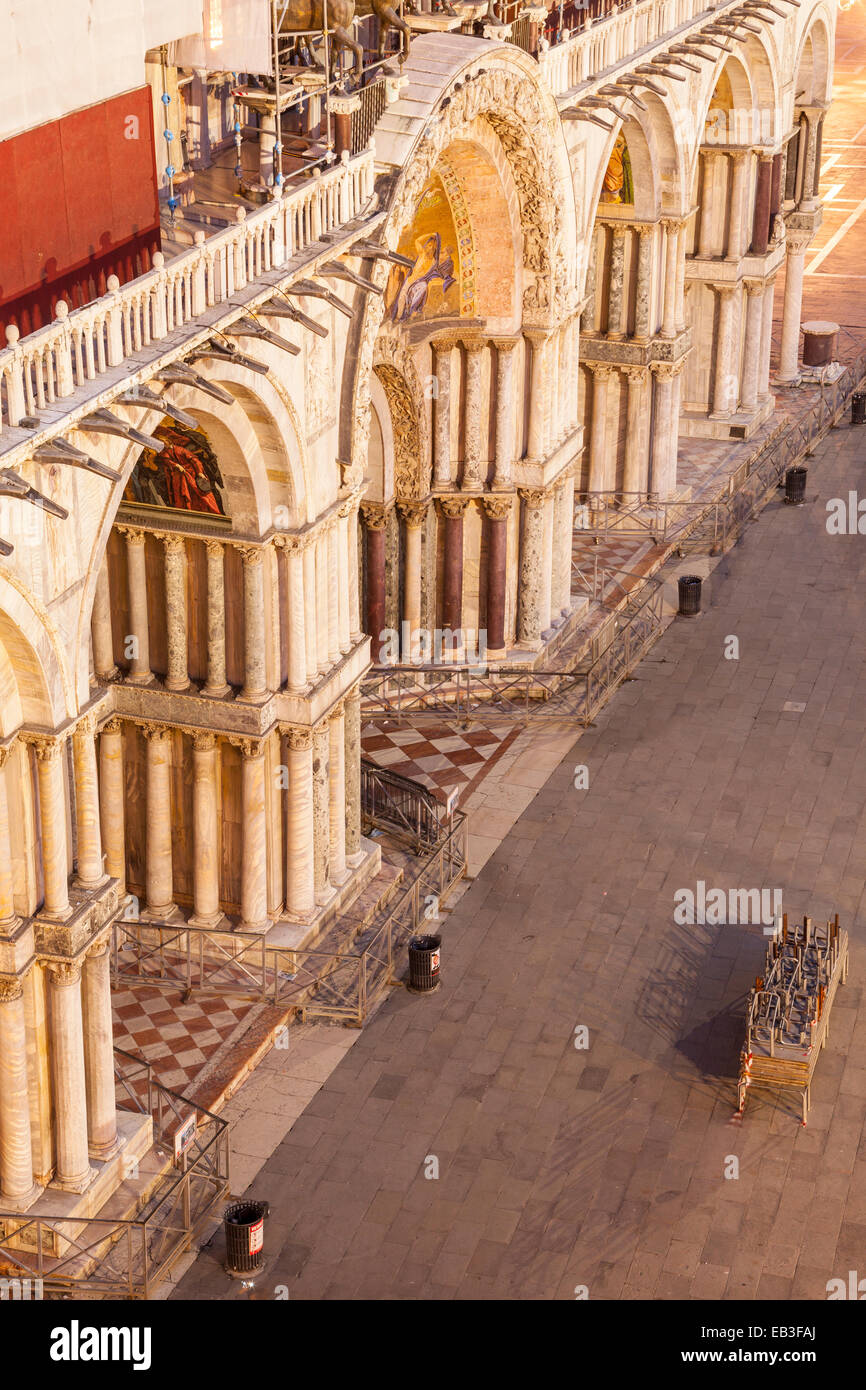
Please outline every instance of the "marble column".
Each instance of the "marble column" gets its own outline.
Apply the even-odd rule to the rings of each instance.
[[[329,747],[328,766],[329,794],[329,851],[330,877],[332,885],[339,886],[347,879],[346,852],[346,784],[345,761],[345,719],[343,705],[338,705],[328,716]]]
[[[114,661],[110,595],[107,560],[104,555],[97,576],[91,625],[94,672],[100,680],[108,681],[117,677],[118,671]]]
[[[0,748],[0,935],[12,931],[18,921],[14,905],[14,879],[10,832],[10,827],[6,772],[7,761],[14,745]]]
[[[608,451],[608,430],[607,423],[609,382],[614,369],[611,365],[591,363],[589,369],[592,375],[592,410],[589,455],[589,492],[598,493],[610,491],[611,485]]]
[[[224,545],[218,541],[207,538],[205,542],[207,571],[207,679],[202,691],[205,696],[219,698],[229,692],[226,676],[224,561]]]
[[[351,500],[343,503],[338,511],[335,532],[337,551],[338,577],[338,644],[340,653],[346,655],[351,649],[351,605],[349,575],[349,537]]]
[[[645,498],[648,488],[646,452],[646,389],[648,378],[648,369],[641,367],[630,367],[623,370],[627,385],[627,422],[624,459],[623,494],[637,494]]]
[[[150,664],[145,537],[144,532],[133,528],[119,527],[126,540],[127,556],[129,615],[129,633],[124,638],[124,656],[128,653],[127,643],[130,638],[134,639],[129,658],[131,666],[125,680],[134,684],[149,684],[152,679]]]
[[[308,534],[303,537],[302,555],[304,599],[304,625],[305,647],[306,679],[308,685],[314,685],[318,677],[317,597],[316,570],[316,555],[315,542]]]
[[[96,717],[92,713],[80,718],[73,735],[73,755],[77,844],[77,873],[79,885],[89,891],[105,882],[106,876],[103,864],[100,823],[99,789],[95,740]]]
[[[88,1127],[81,989],[81,965],[76,961],[52,962],[47,964],[49,987],[49,1037],[55,1110],[56,1170],[52,1186],[81,1194],[88,1188],[96,1175],[89,1163]]]
[[[522,504],[522,535],[518,600],[518,642],[537,650],[542,646],[541,577],[543,558],[544,507],[545,493],[543,489],[518,489]]]
[[[309,728],[291,727],[286,729],[289,789],[287,804],[287,872],[286,907],[290,917],[307,921],[314,913],[316,904],[314,872],[313,736]]]
[[[41,911],[47,917],[63,919],[71,914],[68,892],[68,857],[66,799],[63,768],[65,753],[65,739],[40,739],[34,741],[37,760],[44,899]]]
[[[486,645],[489,656],[504,654],[506,647],[505,624],[506,606],[508,518],[511,512],[512,496],[485,496],[483,506],[487,521],[487,630]]]
[[[365,525],[366,545],[366,630],[371,635],[371,655],[374,663],[380,663],[384,639],[382,635],[385,628],[385,533],[387,514],[382,503],[362,503],[361,510]]]
[[[654,226],[650,224],[635,224],[638,237],[638,251],[635,296],[635,339],[641,341],[648,340],[651,335],[651,325],[650,321],[652,282],[652,256],[654,240]]]
[[[762,303],[761,347],[759,373],[759,400],[765,400],[769,394],[770,369],[772,346],[772,331],[775,287],[776,275],[765,282]]]
[[[773,169],[772,156],[761,153],[758,158],[756,190],[753,227],[750,251],[754,255],[763,255],[767,252],[769,241],[771,194]]]
[[[504,490],[512,487],[514,457],[515,419],[514,354],[517,339],[494,339],[496,358],[495,452],[495,469],[492,487],[497,490]]]
[[[777,380],[781,383],[795,382],[799,375],[799,344],[805,259],[809,240],[792,237],[789,231],[788,237],[779,369]]]
[[[543,526],[542,559],[539,604],[543,640],[548,640],[553,630],[552,596],[553,566],[555,561],[554,532],[554,494],[552,489],[546,492],[543,508]]]
[[[105,1161],[118,1149],[118,1142],[114,1065],[112,1009],[110,983],[110,938],[106,935],[87,950],[81,981],[87,1110],[88,1153],[90,1158]]]
[[[183,538],[175,536],[163,536],[165,555],[166,626],[167,644],[167,673],[164,684],[167,690],[176,691],[186,690],[189,686],[188,661],[186,589],[187,585],[187,562],[186,545]]]
[[[266,665],[264,577],[263,550],[260,546],[242,546],[244,595],[244,686],[238,698],[249,701],[262,702],[267,694]]]
[[[339,600],[339,571],[337,517],[331,517],[328,522],[325,539],[327,563],[327,620],[328,642],[328,662],[331,667],[339,660],[341,653],[340,643]]]
[[[743,283],[746,296],[746,319],[744,339],[742,376],[741,407],[744,411],[754,411],[757,407],[758,401],[764,286],[760,280],[745,279]]]
[[[718,160],[726,158],[722,152],[702,149],[699,154],[703,165],[703,180],[701,192],[701,213],[698,231],[697,259],[712,259],[715,240],[712,213],[715,200],[713,188]]]
[[[316,902],[321,905],[328,901],[332,894],[329,884],[330,852],[329,744],[329,732],[327,719],[313,729],[313,823],[314,845],[314,885]]]
[[[688,216],[681,221],[679,231],[677,258],[676,291],[676,327],[678,333],[685,331],[687,325],[685,311],[685,267],[690,217]]]
[[[736,286],[723,283],[713,286],[719,298],[719,312],[715,356],[715,373],[713,385],[712,416],[726,416],[736,409],[735,393],[738,376],[734,369],[734,317]]]
[[[484,342],[472,340],[464,342],[465,360],[464,405],[464,457],[461,484],[461,489],[466,492],[479,492],[482,488],[481,470],[482,440],[482,374]]]
[[[678,422],[674,420],[673,401],[674,397],[673,384],[675,368],[671,363],[654,363],[650,365],[655,379],[654,394],[652,460],[652,473],[649,492],[651,498],[665,501],[674,495],[676,484],[676,451]]]
[[[320,525],[314,540],[316,590],[316,626],[318,670],[321,675],[329,671],[330,625],[328,583],[328,546],[327,533],[324,527]]]
[[[349,592],[349,619],[351,644],[355,645],[360,639],[362,635],[359,594],[359,564],[358,543],[360,523],[359,512],[354,498],[348,518],[348,570]]]
[[[528,461],[542,462],[546,456],[547,406],[546,347],[548,336],[546,332],[536,330],[530,331],[526,330],[524,336],[531,344],[531,361],[528,436]]]
[[[590,242],[584,291],[585,295],[585,304],[581,317],[580,326],[583,332],[592,332],[595,328],[598,254],[598,226],[594,225],[590,235]]]
[[[286,537],[283,546],[285,556],[288,630],[287,657],[287,686],[290,694],[299,694],[307,689],[306,642],[306,610],[304,588],[303,555],[301,541],[296,537]]]
[[[404,523],[404,596],[403,621],[408,624],[410,644],[414,644],[414,637],[421,624],[421,562],[423,529],[428,510],[426,501],[402,500],[397,503],[398,512]]]
[[[662,224],[665,231],[665,260],[662,321],[660,335],[664,338],[672,338],[676,336],[676,300],[677,278],[677,257],[679,245],[680,222],[673,219],[664,219]]]
[[[463,533],[464,517],[469,500],[457,497],[439,498],[440,508],[443,516],[444,538],[444,566],[442,612],[442,627],[454,631],[462,628],[463,584]]]
[[[164,726],[146,725],[143,730],[147,745],[146,812],[146,862],[145,866],[146,898],[146,917],[159,920],[170,919],[176,915],[177,908],[173,900],[173,872],[172,851],[173,825],[171,801],[171,731]]]
[[[352,868],[357,867],[364,857],[361,842],[361,698],[357,685],[345,699],[345,790],[346,849],[347,865]]]
[[[241,921],[239,926],[242,931],[264,931],[269,927],[267,893],[267,839],[264,742],[256,739],[241,740],[242,763],[242,830]]]
[[[614,224],[612,228],[611,251],[609,273],[609,287],[607,329],[607,338],[619,339],[624,336],[623,312],[624,306],[625,241],[626,237],[626,226],[621,224]]]
[[[19,979],[0,977],[0,1205],[16,1210],[26,1209],[38,1195],[39,1189],[34,1182],[28,1080],[26,1023],[22,984]]]
[[[436,394],[434,400],[433,457],[433,479],[435,488],[448,488],[451,483],[451,364],[453,341],[449,339],[434,340],[432,344]]]
[[[733,150],[730,156],[732,165],[731,195],[727,244],[727,260],[738,261],[746,254],[747,242],[746,213],[748,197],[752,156],[750,149]]]
[[[571,576],[574,500],[574,478],[570,475],[558,484],[554,493],[554,531],[551,614],[553,627],[560,627],[569,615],[571,608]]]
[[[125,785],[122,722],[117,718],[111,718],[101,728],[99,738],[99,798],[102,842],[104,849],[105,870],[111,878],[118,880],[120,896],[126,893],[125,802]]]
[[[193,873],[193,915],[189,920],[194,926],[213,927],[223,919],[219,901],[219,812],[217,744],[213,733],[198,730],[192,735],[193,755],[193,836],[194,850]]]

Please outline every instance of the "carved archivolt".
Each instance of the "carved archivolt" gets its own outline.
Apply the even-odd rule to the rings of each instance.
[[[426,496],[430,488],[430,471],[427,422],[422,390],[411,354],[400,338],[394,335],[382,335],[376,345],[373,369],[385,392],[391,416],[394,445],[394,488],[397,495],[408,498],[420,498]]]
[[[553,324],[568,315],[571,296],[564,232],[564,213],[567,203],[566,190],[556,175],[561,163],[554,142],[557,119],[545,109],[543,94],[529,73],[521,72],[511,59],[508,68],[496,67],[466,81],[458,90],[450,89],[448,105],[439,111],[397,181],[384,240],[393,249],[415,213],[418,200],[438,159],[472,122],[480,118],[487,121],[499,139],[508,160],[518,193],[523,236],[524,313],[533,320]],[[374,364],[374,348],[384,309],[382,297],[368,296],[359,350],[352,423],[352,462],[356,465],[366,459],[370,424],[369,376]],[[390,266],[379,260],[369,277],[384,288]]]

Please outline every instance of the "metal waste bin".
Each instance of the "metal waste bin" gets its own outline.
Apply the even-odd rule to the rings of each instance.
[[[851,399],[851,425],[866,424],[866,392],[854,392]]]
[[[679,600],[678,615],[683,616],[696,616],[700,614],[701,608],[702,578],[694,575],[685,575],[678,578],[678,592]]]
[[[434,935],[424,935],[411,938],[409,942],[409,978],[408,987],[410,991],[418,993],[429,993],[435,991],[440,985],[440,955],[441,937]]]
[[[808,470],[801,466],[794,466],[787,470],[785,476],[785,503],[793,505],[802,505],[805,501],[805,491]]]
[[[258,1271],[262,1268],[263,1234],[264,1219],[269,1215],[269,1203],[260,1201],[246,1200],[232,1204],[224,1213],[224,1227],[226,1243],[226,1268],[229,1273],[246,1274]]]

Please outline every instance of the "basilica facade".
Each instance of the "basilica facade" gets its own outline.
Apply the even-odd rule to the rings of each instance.
[[[552,32],[545,7],[440,31],[418,24],[404,61],[392,63],[362,143],[357,137],[362,97],[348,88],[334,97],[323,162],[274,177],[274,142],[258,127],[267,195],[218,226],[190,222],[187,243],[136,233],[87,284],[71,270],[50,303],[23,285],[1,310],[7,337],[0,374],[0,1212],[97,1211],[115,1183],[117,1157],[149,1143],[115,1108],[108,945],[116,917],[264,935],[307,947],[377,878],[381,850],[361,833],[361,680],[386,659],[387,633],[451,634],[445,661],[459,666],[483,639],[488,660],[543,665],[553,659],[578,617],[571,579],[575,508],[688,497],[677,454],[683,439],[745,440],[769,426],[778,386],[797,380],[804,255],[819,224],[820,128],[831,98],[835,5],[826,0],[638,0],[583,15],[575,29]],[[150,66],[176,97],[183,70],[167,46],[188,36],[201,6],[158,7],[138,56],[142,89]],[[229,77],[195,73],[214,161],[230,123],[221,93]],[[0,142],[12,168],[30,134],[17,111]],[[780,356],[771,365],[772,325],[784,278]],[[41,130],[74,110],[70,95],[31,125]],[[178,182],[176,171],[153,182],[162,203]]]

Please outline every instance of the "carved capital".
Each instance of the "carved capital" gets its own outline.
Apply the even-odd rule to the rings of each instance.
[[[511,495],[498,495],[496,496],[484,496],[481,500],[484,511],[490,521],[502,521],[506,519],[512,510],[513,499]]]
[[[15,739],[9,744],[0,748],[0,770],[5,766],[10,754],[15,746]]]
[[[125,537],[128,546],[143,546],[145,543],[145,532],[139,528],[119,524],[116,528],[119,533]]]
[[[361,504],[360,510],[366,527],[371,530],[384,530],[387,524],[388,516],[388,510],[382,502],[365,502]]]
[[[160,538],[163,542],[166,552],[174,555],[186,554],[186,543],[184,537],[171,534],[164,534]]]
[[[339,700],[328,713],[327,718],[328,722],[332,723],[343,719],[345,714],[345,701]]]
[[[22,738],[34,748],[37,759],[41,762],[59,761],[63,755],[66,741],[64,736],[48,738],[22,734]]]
[[[444,516],[451,518],[462,518],[465,514],[470,502],[470,498],[466,497],[452,496],[445,496],[437,499],[439,506]]]
[[[423,501],[399,499],[396,504],[398,512],[408,528],[413,529],[418,529],[424,525],[428,512],[428,501]]]
[[[101,725],[99,730],[100,734],[115,734],[122,733],[123,727],[123,722],[119,716],[113,715]]]
[[[224,546],[223,542],[208,537],[205,541],[206,552],[208,557],[218,558],[222,559],[224,552]]]
[[[545,488],[521,488],[517,490],[525,506],[531,510],[535,510],[543,507],[547,496]]]
[[[643,367],[629,366],[622,369],[622,374],[631,386],[642,384],[647,380],[647,369]]]
[[[664,362],[655,362],[651,363],[651,369],[658,380],[667,382],[672,380],[681,373],[684,363],[683,359],[676,363]]]
[[[613,374],[616,369],[614,365],[610,363],[601,363],[587,362],[586,365],[592,374],[595,380],[607,381]]]
[[[81,735],[92,736],[96,731],[98,720],[96,713],[94,711],[90,711],[80,717],[75,727],[74,732],[75,736]]]
[[[299,726],[284,726],[283,731],[290,749],[297,751],[307,750],[312,747],[313,739],[311,728]]]
[[[14,978],[0,978],[0,1005],[13,1002],[23,997],[23,988],[22,981],[16,977]]]
[[[762,280],[746,278],[742,282],[747,296],[754,297],[763,293],[764,289],[764,284]]]
[[[140,725],[143,735],[148,742],[153,744],[157,744],[169,741],[171,737],[171,729],[164,725],[147,722]]]
[[[59,988],[68,988],[78,984],[81,977],[81,962],[77,961],[48,961],[46,965],[52,984]]]
[[[216,735],[210,731],[200,730],[192,733],[192,745],[195,752],[208,752],[214,749],[216,745]]]
[[[710,287],[722,298],[725,296],[732,296],[735,292],[737,288],[736,284],[723,282],[712,283]]]
[[[94,942],[88,949],[86,953],[87,958],[100,958],[104,956],[109,952],[110,946],[110,935],[105,935]]]
[[[244,568],[263,564],[264,549],[260,546],[244,545],[240,545],[236,548],[241,552]]]

